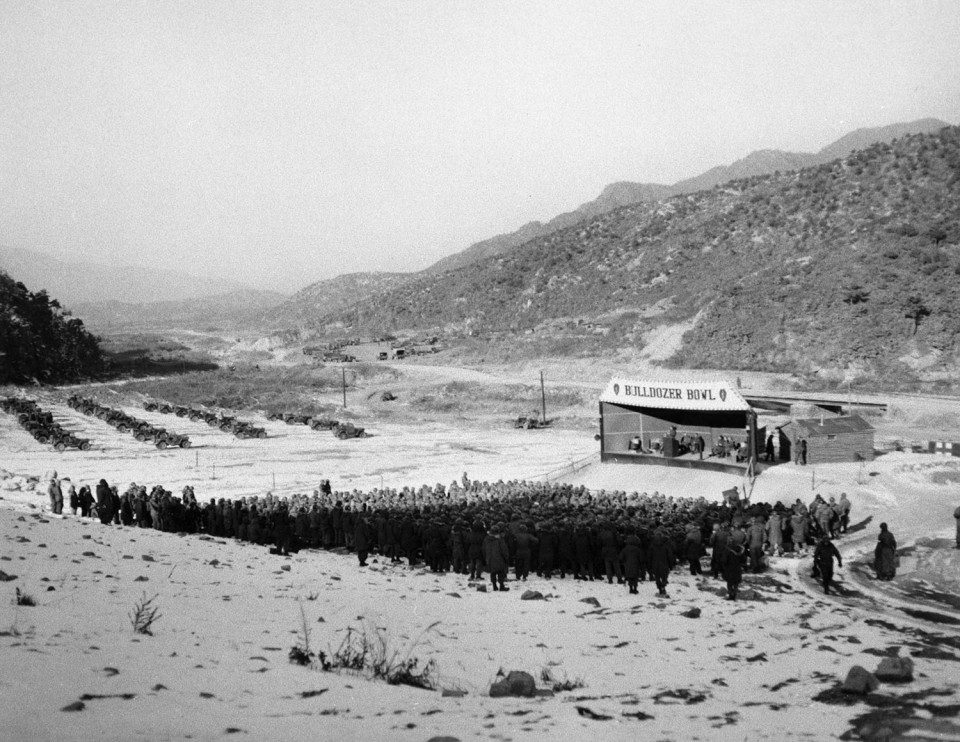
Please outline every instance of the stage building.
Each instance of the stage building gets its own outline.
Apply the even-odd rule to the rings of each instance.
[[[766,429],[757,427],[757,413],[736,387],[724,380],[694,381],[675,381],[647,378],[634,379],[614,378],[599,398],[601,461],[680,466],[741,473],[757,473],[765,451]]]

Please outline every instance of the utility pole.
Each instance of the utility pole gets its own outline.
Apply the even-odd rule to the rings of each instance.
[[[341,369],[342,371],[342,390],[343,406],[345,410],[347,406],[346,391],[345,369],[342,365]]]
[[[542,420],[544,424],[547,422],[546,410],[545,399],[544,376],[542,369],[540,372],[542,411]]]

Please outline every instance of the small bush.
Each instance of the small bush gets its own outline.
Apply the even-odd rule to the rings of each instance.
[[[30,595],[22,591],[18,588],[16,588],[15,603],[19,606],[35,607],[36,605],[34,598]]]
[[[133,612],[129,616],[135,633],[152,636],[152,624],[163,615],[159,613],[159,608],[152,603],[158,596],[147,599],[145,592],[139,601],[135,604]]]
[[[432,624],[404,650],[397,647],[392,647],[386,631],[380,628],[360,628],[348,627],[346,635],[336,650],[328,654],[323,652],[314,653],[310,646],[310,635],[304,611],[301,603],[301,626],[298,632],[299,643],[290,649],[288,656],[291,663],[329,672],[347,671],[366,674],[373,679],[378,679],[393,685],[405,685],[434,691],[438,687],[437,668],[434,659],[422,665],[419,659],[411,655],[413,650],[422,643],[423,637],[437,626],[438,622]]]
[[[564,671],[562,679],[556,677],[548,667],[544,667],[541,672],[541,680],[551,688],[555,693],[576,690],[586,687],[584,680],[580,677],[570,680]]]

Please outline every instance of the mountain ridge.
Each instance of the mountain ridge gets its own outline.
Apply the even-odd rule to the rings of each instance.
[[[440,272],[461,267],[476,259],[481,259],[510,250],[528,240],[571,225],[581,220],[631,203],[659,200],[683,193],[689,193],[707,189],[731,180],[772,173],[778,170],[793,170],[824,163],[878,141],[885,141],[908,134],[932,132],[950,124],[934,118],[928,118],[876,127],[866,127],[855,130],[832,142],[815,153],[791,152],[774,149],[758,149],[728,165],[719,165],[697,175],[680,180],[671,185],[620,181],[606,185],[597,198],[545,222],[536,221],[528,223],[515,232],[502,234],[474,244],[459,252],[446,257],[426,268],[425,272]],[[620,198],[611,198],[610,189],[619,189]],[[531,234],[531,225],[539,225],[536,234]],[[624,194],[630,194],[631,198],[624,198]]]
[[[685,367],[750,368],[755,370],[868,369],[870,373],[911,375],[912,369],[955,371],[960,365],[960,318],[955,311],[960,296],[960,127],[946,127],[936,134],[915,134],[876,144],[821,165],[726,182],[723,187],[677,195],[661,202],[631,204],[535,239],[513,250],[443,274],[421,273],[387,292],[368,298],[324,321],[352,332],[437,332],[450,336],[498,337],[515,347],[543,336],[574,353],[597,346],[596,339],[579,334],[578,325],[603,326],[605,349],[641,346],[644,335],[659,323],[692,323],[671,362]]]
[[[108,264],[82,260],[64,260],[45,253],[33,250],[0,246],[0,267],[27,285],[43,289],[66,305],[95,301],[129,301],[133,296],[139,300],[133,303],[182,300],[215,295],[231,291],[256,290],[241,284],[220,279],[197,277],[183,271],[151,268],[122,264]]]
[[[856,146],[889,140],[905,134],[937,130],[948,124],[932,117],[908,122],[857,129],[828,144],[816,153],[793,153],[775,149],[756,150],[728,165],[719,165],[695,176],[678,181],[671,186],[661,184],[619,181],[606,185],[597,198],[545,222],[531,221],[516,230],[479,241],[456,253],[446,256],[422,271],[391,275],[397,277],[390,283],[401,283],[425,274],[436,274],[458,270],[478,261],[509,252],[535,239],[631,203],[655,202],[678,194],[706,190],[738,178],[749,177],[821,164],[835,158],[827,155],[843,150],[844,155]],[[342,305],[346,294],[355,302],[366,298],[365,288],[357,286],[355,278],[350,279],[349,291],[341,291],[337,284],[341,277],[335,277],[310,284],[285,302],[283,306],[267,315],[268,324],[314,324],[323,314],[322,304],[315,296],[304,303],[304,297],[331,292],[336,296],[335,303]],[[367,288],[376,289],[372,283]]]

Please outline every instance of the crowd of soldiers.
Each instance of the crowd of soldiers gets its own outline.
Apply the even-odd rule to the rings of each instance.
[[[269,495],[199,502],[190,486],[178,496],[158,485],[151,488],[131,482],[123,492],[101,479],[94,489],[58,479],[53,471],[48,487],[52,512],[61,513],[66,500],[73,513],[111,523],[175,532],[202,533],[271,547],[276,554],[288,554],[303,548],[353,551],[363,567],[372,553],[393,563],[424,564],[433,572],[453,571],[479,580],[488,572],[493,590],[507,590],[506,577],[512,567],[516,581],[525,581],[532,575],[624,584],[636,594],[639,582],[650,579],[665,597],[669,573],[679,563],[686,562],[692,575],[703,574],[702,559],[709,554],[709,574],[727,581],[728,599],[736,599],[744,568],[761,572],[769,554],[805,556],[813,545],[817,564],[823,561],[819,544],[847,531],[851,502],[844,496],[826,501],[818,494],[808,506],[798,499],[792,506],[729,500],[719,503],[702,498],[675,498],[657,494],[593,491],[569,484],[516,481],[488,483],[464,478],[449,485],[334,493],[327,479],[310,495]]]

